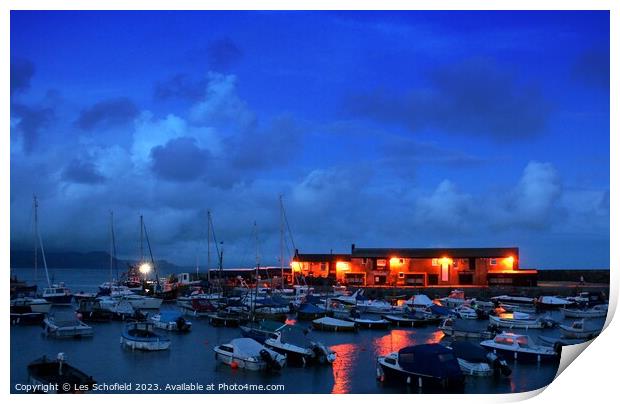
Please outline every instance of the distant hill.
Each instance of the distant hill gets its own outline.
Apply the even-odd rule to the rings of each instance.
[[[106,252],[96,251],[87,253],[73,252],[46,252],[46,259],[48,268],[78,268],[101,269],[109,268],[110,264],[110,255]],[[11,251],[11,268],[32,268],[34,265],[34,255],[33,251]],[[164,260],[156,260],[157,266],[162,270],[179,268],[178,266]],[[125,269],[130,262],[126,260],[115,259],[116,266],[120,269]],[[41,252],[39,250],[38,265],[42,269],[43,265]]]

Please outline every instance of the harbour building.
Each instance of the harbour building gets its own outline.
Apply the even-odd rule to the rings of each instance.
[[[521,269],[519,265],[519,249],[515,247],[475,248],[359,248],[352,244],[350,253],[330,253],[314,254],[302,253],[296,250],[291,267],[294,275],[315,278],[332,278],[341,284],[353,286],[408,286],[415,287],[438,286],[537,286],[537,270]]]

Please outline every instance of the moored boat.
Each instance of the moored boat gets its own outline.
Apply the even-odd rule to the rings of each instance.
[[[380,319],[376,319],[365,317],[350,317],[348,321],[353,321],[359,329],[387,329],[391,324],[389,320],[378,318]]]
[[[165,350],[169,348],[171,344],[171,340],[167,337],[156,333],[153,329],[153,324],[145,322],[133,322],[125,325],[121,335],[120,342],[121,346],[134,350],[155,351]]]
[[[492,339],[496,334],[497,327],[495,327],[495,331],[491,329],[480,329],[476,322],[473,322],[460,319],[446,318],[438,328],[447,336],[458,338],[487,339]]]
[[[336,354],[321,342],[310,340],[307,335],[309,331],[298,326],[286,325],[276,331],[272,337],[265,340],[265,345],[275,351],[285,355],[289,364],[294,364],[304,366],[314,363],[321,364],[332,363],[336,358]]]
[[[575,321],[569,326],[561,324],[559,325],[560,331],[563,337],[571,339],[583,339],[588,340],[597,337],[601,332],[601,327],[594,327],[590,324],[585,321],[585,319],[581,319],[576,321]]]
[[[438,299],[439,302],[441,302],[441,305],[450,308],[455,308],[460,306],[466,303],[465,294],[463,290],[456,289],[450,292],[449,296],[442,298]]]
[[[538,308],[542,310],[553,310],[567,307],[575,303],[565,299],[557,296],[541,296],[535,300],[535,303]]]
[[[463,340],[453,341],[450,347],[458,361],[463,374],[474,376],[491,376],[496,374],[500,374],[507,376],[511,374],[511,370],[505,360],[500,358],[494,353],[486,350],[479,345]]]
[[[94,335],[94,331],[92,327],[79,320],[75,315],[75,313],[57,313],[53,315],[49,315],[44,321],[44,332],[46,336],[58,338],[72,338],[91,337]]]
[[[489,316],[489,324],[497,327],[513,329],[513,328],[532,329],[551,328],[557,323],[549,318],[537,317],[533,317],[525,313],[514,312],[512,313],[503,313],[497,316]]]
[[[51,310],[52,304],[46,300],[41,298],[23,297],[22,298],[18,298],[10,300],[11,312],[26,312],[47,314]]]
[[[101,301],[94,298],[89,299],[84,299],[79,301],[79,306],[77,310],[78,316],[81,320],[88,322],[106,322],[112,320],[113,313],[109,310],[102,308]]]
[[[552,347],[534,344],[527,335],[523,335],[505,332],[495,336],[493,339],[482,341],[480,345],[489,350],[507,359],[522,360],[526,361],[531,360],[539,362],[543,361],[558,360],[559,356],[555,349]]]
[[[228,343],[219,345],[214,347],[215,357],[216,360],[233,368],[242,368],[253,371],[260,371],[267,370],[278,371],[284,367],[286,363],[286,356],[278,353],[264,346],[253,339],[249,338],[238,338],[232,340]]]
[[[423,344],[403,348],[397,352],[393,352],[385,356],[378,356],[377,361],[377,378],[383,382],[401,383],[420,388],[439,388],[447,390],[461,390],[464,385],[464,378],[457,360],[451,350],[439,344]]]
[[[224,309],[208,315],[209,323],[214,326],[234,327],[238,327],[239,325],[247,323],[249,320],[249,313],[242,311],[237,311],[230,309]]]
[[[601,318],[607,316],[608,308],[608,304],[600,304],[602,305],[597,305],[589,309],[576,309],[562,308],[560,309],[563,314],[565,318]]]
[[[168,331],[172,331],[181,333],[185,333],[191,331],[192,323],[184,318],[180,312],[174,311],[163,311],[159,313],[150,316],[148,321],[153,324],[154,327]]]
[[[338,319],[330,317],[322,317],[312,321],[313,328],[318,330],[329,331],[357,331],[357,327],[355,322],[343,320]]]
[[[325,308],[319,307],[312,303],[302,303],[299,307],[297,311],[297,318],[300,320],[313,320],[324,316],[329,312]]]
[[[44,356],[30,363],[27,368],[28,376],[28,382],[34,388],[41,387],[35,392],[60,393],[68,394],[75,393],[85,393],[84,389],[90,390],[96,382],[93,378],[80,370],[66,363],[66,361],[64,353],[59,353],[56,359],[52,360]],[[49,386],[57,386],[57,389],[50,389]],[[65,390],[65,386],[70,387]],[[58,386],[64,386],[59,389]]]
[[[41,297],[49,302],[53,305],[71,305],[73,298],[70,290],[62,283],[57,284],[53,284],[48,287],[44,288]]]
[[[257,324],[253,324],[249,326],[240,326],[242,336],[246,338],[251,338],[262,344],[267,339],[276,336],[276,332],[280,329],[286,325],[283,323],[267,320],[262,320]]]

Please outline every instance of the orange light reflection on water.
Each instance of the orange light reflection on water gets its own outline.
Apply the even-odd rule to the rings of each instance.
[[[329,347],[336,353],[336,359],[332,365],[332,369],[334,379],[334,383],[331,394],[338,394],[349,393],[351,390],[351,371],[356,359],[357,353],[359,348],[359,344],[346,343]]]

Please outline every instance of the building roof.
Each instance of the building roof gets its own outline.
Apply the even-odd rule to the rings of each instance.
[[[461,258],[495,258],[511,256],[518,257],[519,251],[518,247],[482,248],[359,248],[353,247],[351,256],[354,258],[379,258],[388,257],[411,258],[438,258],[442,257]]]
[[[335,260],[338,261],[350,261],[351,257],[351,254],[338,254],[340,253],[332,254],[328,253],[318,254],[304,254],[296,253],[294,259],[303,262],[330,262]]]

